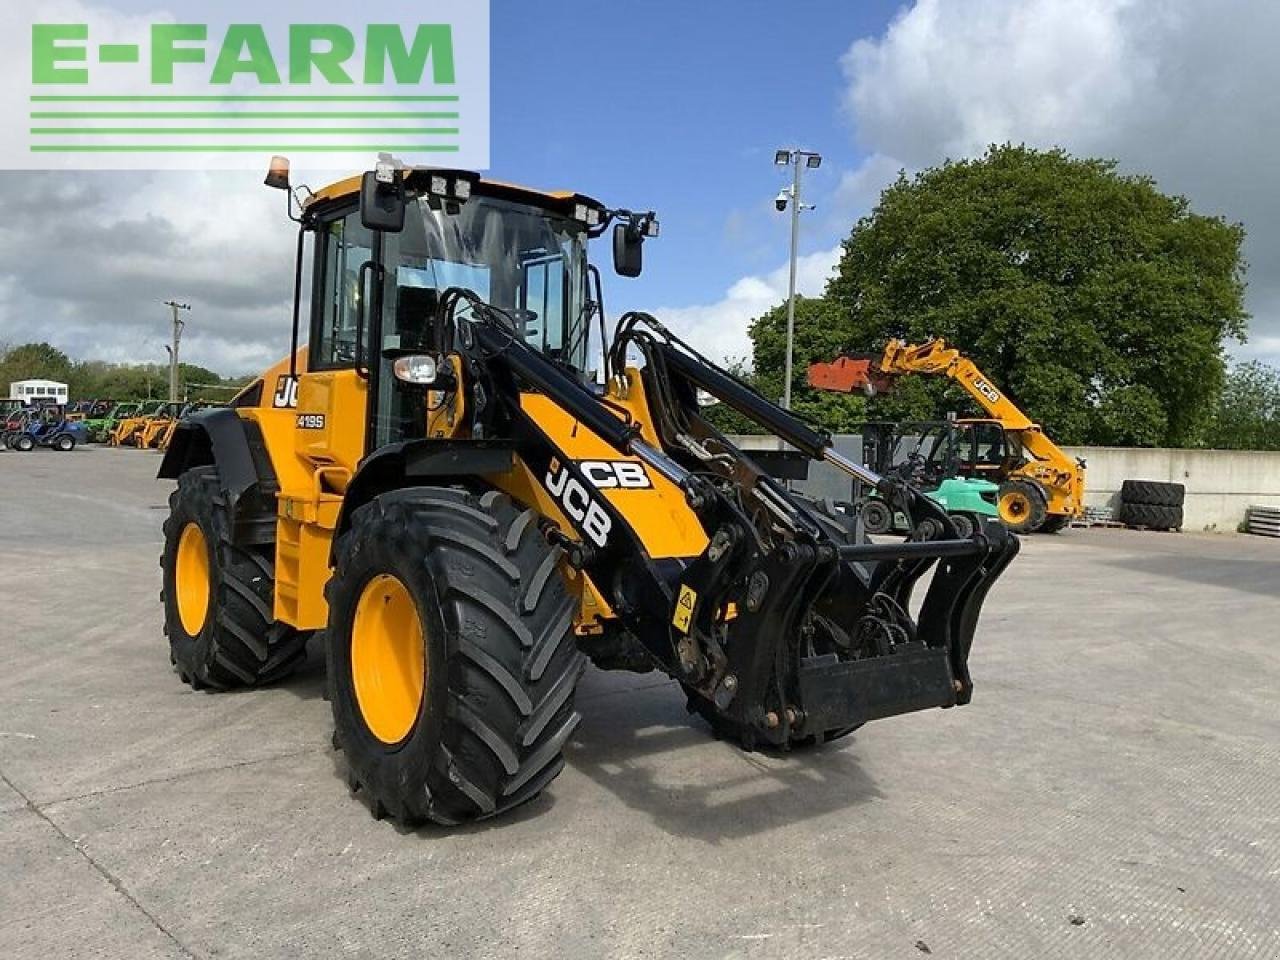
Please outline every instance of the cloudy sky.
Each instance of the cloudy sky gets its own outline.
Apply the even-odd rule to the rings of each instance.
[[[538,6],[493,0],[493,173],[540,186],[573,186],[615,205],[656,207],[663,215],[664,237],[649,249],[646,277],[636,283],[609,282],[609,313],[632,307],[653,309],[715,356],[746,355],[746,321],[786,296],[786,222],[772,211],[782,181],[770,162],[775,147],[792,143],[823,151],[827,163],[808,180],[818,210],[806,216],[800,283],[803,292],[820,293],[838,253],[838,242],[900,168],[914,170],[1006,140],[1116,158],[1125,170],[1150,172],[1165,190],[1186,194],[1197,211],[1244,222],[1248,232],[1250,341],[1234,353],[1280,363],[1280,197],[1275,158],[1280,141],[1280,63],[1271,46],[1280,33],[1280,5],[1262,0],[929,0],[904,5],[818,0],[804,4],[805,17],[783,18],[782,7],[755,0],[605,4],[571,0]],[[166,340],[166,298],[193,303],[184,358],[233,374],[253,371],[285,351],[294,240],[278,195],[245,174],[5,174],[0,181],[0,344],[45,338],[77,357],[160,362]],[[584,52],[580,65],[542,54],[576,34],[619,50],[617,61]],[[330,174],[303,169],[300,177],[318,185]]]

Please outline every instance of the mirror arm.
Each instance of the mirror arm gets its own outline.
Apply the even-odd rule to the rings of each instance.
[[[293,190],[286,187],[284,191],[286,198],[286,214],[291,221],[301,224],[303,221],[302,215],[294,215],[294,208],[295,198]],[[299,204],[300,211],[301,213],[301,204]]]

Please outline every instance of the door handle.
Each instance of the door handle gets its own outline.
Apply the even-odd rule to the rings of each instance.
[[[369,370],[365,362],[364,340],[366,325],[366,311],[370,296],[366,294],[366,286],[365,282],[366,272],[377,275],[379,267],[375,260],[367,260],[361,265],[357,277],[357,302],[356,320],[355,367],[357,375],[364,379],[369,379]]]

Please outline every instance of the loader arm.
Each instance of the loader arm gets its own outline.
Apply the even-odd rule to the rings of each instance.
[[[826,435],[771,403],[683,343],[649,315],[629,314],[621,320],[611,351],[611,367],[627,385],[600,397],[565,368],[512,334],[509,319],[467,291],[448,291],[441,299],[441,327],[485,398],[477,426],[482,436],[512,436],[518,458],[541,484],[560,498],[569,529],[544,516],[544,534],[566,550],[567,562],[603,588],[626,630],[666,673],[680,680],[695,700],[730,723],[745,737],[782,744],[911,710],[968,703],[971,691],[967,660],[980,607],[988,589],[1017,553],[1017,541],[993,524],[962,540],[943,511],[922,493],[899,479],[883,478],[837,454]],[[933,538],[874,544],[856,536],[833,536],[832,527],[702,418],[696,399],[699,389],[711,393],[806,454],[875,486],[904,507]],[[532,388],[622,455],[635,458],[680,489],[708,544],[699,555],[661,564],[647,555],[627,513],[594,490],[590,479],[520,402]],[[654,445],[611,398],[637,386],[625,364],[629,348],[645,360],[640,376],[659,440]],[[909,614],[913,588],[933,570],[918,623]],[[454,315],[461,302],[472,308],[466,320]]]

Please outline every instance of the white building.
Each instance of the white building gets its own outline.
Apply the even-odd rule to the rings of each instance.
[[[9,399],[20,400],[26,403],[41,401],[65,404],[68,400],[68,384],[53,381],[34,379],[14,382],[10,384],[10,390]]]

